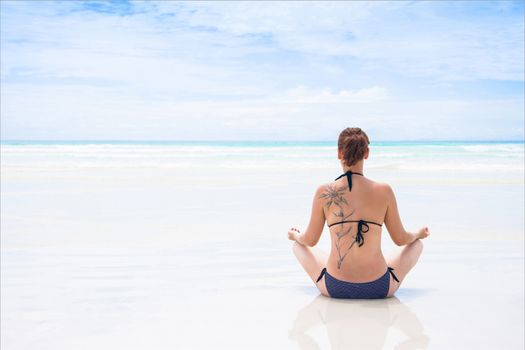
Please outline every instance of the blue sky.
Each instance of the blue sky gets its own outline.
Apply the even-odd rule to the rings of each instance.
[[[361,126],[373,140],[524,140],[524,7],[522,1],[414,2],[188,2],[70,1],[58,2],[1,0],[1,139],[116,140],[333,140],[343,127]]]

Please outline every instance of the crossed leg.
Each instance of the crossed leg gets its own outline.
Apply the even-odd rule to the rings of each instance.
[[[416,264],[422,252],[423,244],[419,238],[413,242],[407,245],[403,246],[386,259],[388,266],[394,268],[394,274],[396,275],[400,282],[396,282],[392,277],[390,280],[390,288],[387,297],[391,297],[398,289],[408,273]]]
[[[324,275],[320,281],[316,283],[316,281],[320,274],[322,269],[326,267],[329,255],[319,249],[320,248],[304,246],[294,241],[292,248],[295,255],[304,269],[322,294],[326,296],[330,296],[329,295],[326,288]]]
[[[394,268],[394,273],[400,282],[395,281],[393,278],[390,278],[390,285],[387,297],[391,297],[399,288],[408,273],[416,264],[422,252],[423,244],[419,238],[410,244],[403,246],[386,259],[388,266]],[[315,247],[311,247],[303,246],[295,241],[292,247],[295,255],[304,269],[323,295],[329,296],[325,283],[325,276],[317,284],[316,281],[322,269],[326,267],[328,259],[328,254]]]

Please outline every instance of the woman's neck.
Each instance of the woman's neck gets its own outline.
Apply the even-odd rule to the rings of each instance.
[[[343,167],[343,172],[345,173],[349,171],[354,172],[360,173],[363,174],[363,167],[361,163],[361,166],[355,165],[350,167],[344,166]]]

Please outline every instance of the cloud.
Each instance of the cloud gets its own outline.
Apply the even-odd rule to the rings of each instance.
[[[399,100],[388,98],[372,101],[337,99],[340,93],[332,93],[330,102],[312,102],[308,99],[278,96],[260,99],[224,101],[214,100],[194,102],[190,101],[130,99],[114,94],[110,88],[103,90],[81,86],[57,87],[42,89],[35,87],[21,91],[2,92],[2,115],[17,115],[17,118],[2,119],[2,130],[13,139],[26,139],[30,135],[39,139],[46,139],[52,136],[61,139],[121,139],[186,140],[191,139],[240,140],[330,140],[343,128],[349,126],[362,126],[375,140],[468,139],[521,139],[523,134],[523,101],[519,99],[488,100],[442,99],[429,99],[414,101]],[[25,99],[28,95],[33,97],[29,105]],[[360,91],[353,91],[352,96],[359,95]],[[308,96],[316,91],[306,90]]]
[[[330,58],[347,57],[361,61],[364,69],[373,70],[383,66],[401,75],[449,80],[494,79],[523,81],[524,41],[523,13],[506,6],[497,13],[490,8],[478,16],[467,15],[457,18],[442,10],[448,6],[428,2],[337,2],[333,3],[267,2],[135,2],[119,6],[96,2],[77,2],[51,3],[49,7],[33,3],[3,3],[3,30],[6,34],[2,44],[10,52],[17,49],[18,55],[4,55],[3,76],[18,65],[11,57],[24,57],[25,64],[38,67],[50,75],[57,70],[50,61],[54,60],[57,64],[70,63],[62,70],[61,75],[96,74],[85,67],[85,61],[76,56],[81,55],[87,59],[99,60],[101,54],[114,56],[110,66],[117,67],[122,63],[117,57],[140,57],[154,63],[156,59],[163,58],[194,64],[199,68],[212,62],[225,69],[228,59],[242,60],[253,59],[256,54],[280,54],[288,52]],[[46,49],[34,58],[26,52],[35,46]],[[457,11],[465,11],[464,7],[449,5]],[[137,66],[144,69],[148,64],[142,63]],[[476,4],[465,4],[467,10]],[[42,14],[36,13],[35,9],[42,10]],[[65,54],[63,59],[55,60]]]
[[[355,91],[347,90],[343,90],[333,93],[330,88],[320,89],[322,90],[311,90],[302,85],[287,91],[287,97],[290,101],[306,103],[363,103],[372,102],[385,99],[387,95],[386,89],[382,87],[376,86],[365,88]]]
[[[0,35],[1,123],[1,138],[94,138],[209,139],[264,138],[327,139],[343,125],[352,124],[366,125],[383,138],[393,139],[421,137],[449,138],[519,138],[523,136],[523,77],[524,71],[523,4],[519,2],[446,2],[138,2],[12,2],[0,1]]]
[[[265,34],[282,50],[288,50],[310,55],[333,56],[346,56],[368,61],[371,69],[379,65],[385,65],[404,74],[419,77],[432,77],[443,80],[461,80],[480,79],[523,80],[524,42],[523,7],[516,9],[510,4],[489,6],[477,16],[467,13],[475,7],[484,8],[484,3],[474,3],[445,5],[431,2],[338,2],[332,3],[263,2],[251,3],[193,2],[182,8],[177,4],[162,1],[155,9],[161,13],[174,14],[173,22],[179,18],[192,26],[214,28],[219,32],[235,36]],[[463,13],[461,17],[454,16],[454,12]],[[451,11],[443,11],[449,7]]]

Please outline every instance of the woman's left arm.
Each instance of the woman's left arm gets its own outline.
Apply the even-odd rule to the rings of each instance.
[[[316,245],[318,242],[322,233],[325,222],[326,221],[323,208],[323,201],[321,197],[325,190],[324,184],[317,189],[313,200],[310,221],[306,230],[302,235],[296,228],[289,229],[288,233],[289,239],[297,241],[300,244],[311,247]]]

